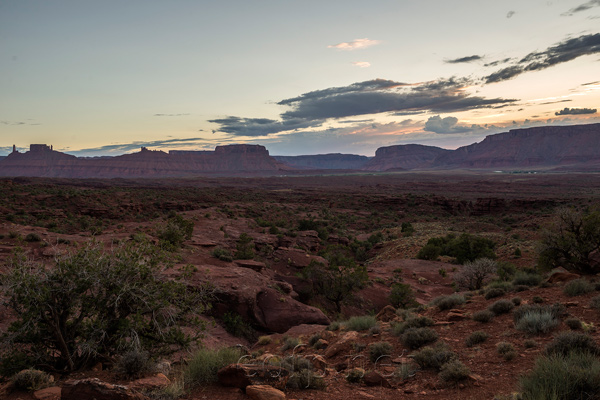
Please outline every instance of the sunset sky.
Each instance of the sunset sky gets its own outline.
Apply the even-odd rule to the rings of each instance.
[[[10,153],[13,144],[26,150],[31,142],[53,144],[54,149],[81,156],[116,155],[139,150],[141,146],[168,151],[172,149],[213,149],[217,145],[235,143],[263,144],[273,155],[321,154],[334,152],[373,155],[377,147],[414,143],[454,148],[481,140],[487,135],[522,127],[600,122],[600,0],[505,1],[469,0],[388,1],[320,0],[168,0],[0,0],[0,156]]]

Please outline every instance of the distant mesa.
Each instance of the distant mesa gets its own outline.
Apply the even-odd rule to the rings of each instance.
[[[295,156],[270,156],[268,150],[262,145],[236,144],[216,147],[214,151],[193,151],[173,150],[166,152],[142,147],[140,152],[113,157],[80,158],[53,150],[52,146],[41,144],[31,144],[28,152],[20,153],[13,145],[13,152],[0,160],[0,176],[26,176],[80,178],[99,178],[172,177],[209,175],[228,176],[255,176],[312,173],[319,170],[386,172],[421,170],[441,170],[464,169],[499,170],[600,171],[600,124],[549,126],[515,130],[488,136],[481,142],[451,150],[415,144],[380,147],[373,158],[348,154],[330,154]]]
[[[367,164],[372,157],[358,155],[334,153],[332,154],[306,155],[294,156],[272,156],[277,160],[295,168],[304,169],[314,169],[318,170],[322,169],[327,170],[360,170]]]
[[[377,149],[375,157],[362,169],[366,171],[395,171],[419,169],[428,169],[433,166],[437,158],[444,154],[452,152],[452,151],[432,146],[428,146],[415,144],[410,144],[406,145],[400,145],[384,147]]]
[[[243,144],[219,146],[213,151],[172,151],[168,153],[158,150],[152,150],[142,147],[140,152],[113,157],[80,158],[53,150],[52,146],[41,144],[31,144],[29,152],[19,153],[13,146],[13,152],[0,161],[0,176],[23,176],[81,178],[122,178],[145,177],[173,177],[207,175],[277,174],[292,170],[292,168],[272,158],[264,146]]]

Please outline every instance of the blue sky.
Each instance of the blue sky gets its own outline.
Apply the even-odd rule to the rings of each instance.
[[[289,0],[257,1],[53,0],[0,0],[0,154],[8,154],[13,144],[26,149],[31,142],[53,144],[55,149],[78,155],[106,155],[137,151],[141,145],[156,149],[213,149],[217,144],[252,143],[265,145],[274,156],[338,152],[371,155],[381,146],[416,143],[452,148],[479,141],[487,135],[527,126],[600,122],[600,0],[512,1],[331,1]]]

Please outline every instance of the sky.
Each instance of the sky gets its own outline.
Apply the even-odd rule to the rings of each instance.
[[[53,144],[54,149],[80,156],[116,155],[138,151],[141,146],[157,150],[211,150],[218,145],[244,143],[264,145],[272,155],[346,153],[372,156],[378,147],[415,143],[452,149],[482,140],[487,135],[533,126],[599,123],[600,115],[600,0],[503,0],[369,0],[219,0],[0,0],[0,155],[11,153],[13,144],[25,151],[31,143]]]

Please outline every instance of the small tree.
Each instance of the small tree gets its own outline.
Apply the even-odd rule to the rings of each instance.
[[[600,251],[600,212],[582,212],[565,208],[557,212],[554,225],[551,230],[545,232],[541,242],[539,257],[539,265],[543,268],[550,269],[561,266],[567,269],[585,273],[594,272],[591,263],[591,257],[593,253]]]
[[[172,345],[185,346],[197,337],[183,333],[181,324],[194,322],[200,330],[204,327],[189,317],[196,313],[200,313],[208,307],[212,289],[205,287],[193,291],[180,282],[162,279],[161,272],[165,258],[159,250],[148,242],[131,242],[106,252],[98,243],[90,242],[78,251],[58,258],[52,268],[28,261],[22,253],[14,255],[9,264],[10,272],[4,279],[5,306],[13,310],[18,317],[2,337],[1,358],[28,360],[29,365],[71,371],[76,370],[98,360],[114,356],[129,348],[136,348],[156,353],[170,350]]]
[[[193,221],[184,219],[180,214],[172,214],[169,218],[166,224],[158,229],[157,235],[160,240],[161,246],[166,250],[173,251],[180,247],[185,240],[191,239],[193,233],[194,225]]]
[[[342,303],[352,296],[354,291],[363,287],[369,278],[365,267],[357,264],[351,255],[351,250],[344,246],[337,245],[333,246],[329,246],[323,255],[329,262],[329,266],[313,261],[305,268],[304,273],[305,277],[312,280],[314,289],[316,293],[322,295],[328,300],[335,304],[337,312],[341,312],[341,307]]]
[[[409,284],[399,283],[397,282],[392,285],[391,290],[389,297],[389,300],[392,306],[396,308],[409,308],[414,306],[418,304],[416,301],[414,292]]]
[[[253,259],[255,255],[254,251],[254,247],[253,238],[246,233],[242,233],[239,237],[238,241],[236,245],[236,251],[234,255],[235,259]]]
[[[477,290],[483,287],[483,286],[492,276],[496,274],[497,268],[497,263],[493,260],[486,258],[481,258],[474,261],[465,263],[462,269],[455,277],[455,281],[462,287],[468,288],[470,290]]]

